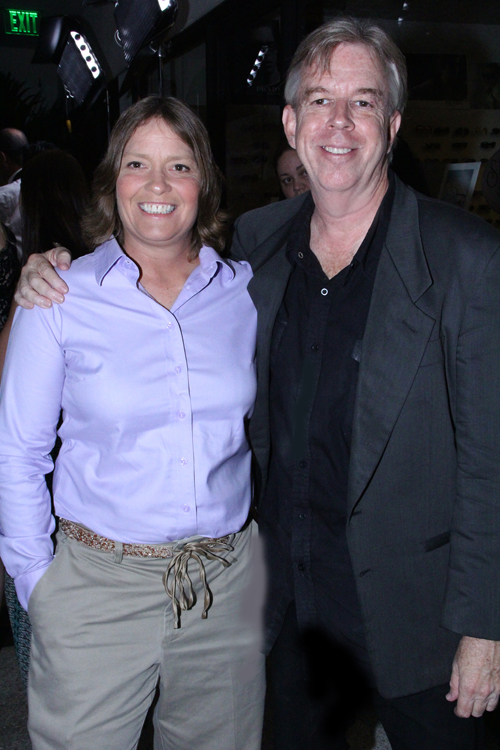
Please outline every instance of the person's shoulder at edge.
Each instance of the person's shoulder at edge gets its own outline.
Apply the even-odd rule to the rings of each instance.
[[[471,264],[476,266],[476,272],[480,272],[484,265],[500,247],[500,234],[499,230],[480,217],[471,212],[447,202],[431,198],[417,192],[413,191],[417,199],[422,242],[426,248],[435,247],[441,258],[448,251],[450,262],[461,265],[460,258],[468,268]]]

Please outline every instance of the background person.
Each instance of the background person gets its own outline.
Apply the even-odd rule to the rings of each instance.
[[[91,245],[100,245],[93,254],[80,258],[65,275],[73,290],[68,304],[48,310],[18,311],[13,327],[0,389],[0,547],[7,570],[13,575],[21,604],[29,610],[33,631],[29,687],[29,728],[34,750],[134,747],[160,677],[160,696],[155,713],[156,741],[168,748],[256,750],[260,747],[264,684],[259,622],[260,576],[254,524],[250,523],[250,453],[244,429],[255,397],[255,309],[246,290],[251,273],[248,265],[223,261],[216,251],[223,248],[223,227],[219,213],[220,183],[203,124],[178,100],[150,97],[127,109],[114,128],[106,155],[95,176],[93,202],[84,226]],[[54,476],[54,508],[61,519],[55,558],[50,538],[55,526],[44,481],[61,405],[65,416],[59,433],[63,441]]]
[[[281,188],[283,194],[286,199],[292,198],[305,192],[310,189],[309,180],[305,169],[295,149],[286,144],[279,149],[275,160],[275,166],[276,172]]]
[[[15,234],[18,255],[21,260],[22,255],[21,218],[19,208],[20,180],[25,151],[28,146],[28,140],[22,131],[12,128],[0,129],[0,220]]]

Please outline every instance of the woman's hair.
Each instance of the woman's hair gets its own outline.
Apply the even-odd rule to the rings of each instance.
[[[210,246],[220,253],[224,249],[226,232],[224,214],[219,211],[222,183],[222,176],[214,161],[206,128],[198,117],[187,105],[172,97],[149,96],[134,104],[121,115],[112,131],[106,154],[95,172],[93,183],[93,193],[90,205],[83,222],[85,235],[91,247],[95,247],[114,235],[123,244],[123,229],[116,202],[116,184],[121,165],[122,157],[126,145],[137,128],[154,119],[163,120],[192,150],[200,175],[200,187],[197,219],[192,232],[192,249],[195,257],[203,244]]]
[[[298,47],[288,70],[285,88],[285,101],[295,109],[299,106],[302,92],[302,81],[304,74],[312,67],[318,67],[320,71],[325,72],[329,70],[331,56],[335,48],[342,43],[365,45],[381,66],[386,78],[389,94],[387,106],[389,116],[398,111],[402,114],[405,106],[407,95],[407,83],[406,64],[404,56],[390,36],[379,26],[370,20],[363,20],[350,17],[339,17],[321,26],[306,37]]]
[[[80,223],[88,204],[89,192],[87,181],[80,166],[74,157],[57,149],[42,152],[30,159],[23,168],[21,182],[22,238],[23,254],[25,258],[34,253],[43,252],[52,248],[56,244],[61,245],[69,250],[73,258],[79,257],[90,250],[83,239]]]

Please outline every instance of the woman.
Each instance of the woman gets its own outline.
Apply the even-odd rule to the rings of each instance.
[[[63,276],[71,289],[64,306],[16,314],[2,379],[0,421],[0,551],[23,606],[28,607],[33,629],[29,687],[30,733],[34,750],[103,748],[121,750],[136,747],[142,724],[160,678],[160,695],[155,714],[156,746],[181,750],[253,750],[259,748],[263,698],[263,658],[258,651],[261,584],[252,559],[256,554],[254,525],[247,520],[250,506],[250,455],[244,429],[255,395],[254,357],[256,313],[246,289],[251,273],[248,265],[224,262],[216,252],[224,247],[219,213],[220,182],[202,122],[184,105],[174,99],[150,97],[129,108],[118,121],[94,182],[94,197],[84,227],[95,252],[76,261]],[[43,478],[51,468],[50,453],[61,406],[65,415],[59,434],[63,442],[54,474],[54,502],[60,525],[55,558],[50,543],[55,524]]]
[[[305,192],[310,189],[309,179],[306,171],[295,149],[286,144],[279,149],[275,158],[275,169],[281,188],[283,195],[286,199],[292,198]]]

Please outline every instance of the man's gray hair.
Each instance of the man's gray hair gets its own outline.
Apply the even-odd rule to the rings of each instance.
[[[367,47],[375,59],[380,63],[385,74],[389,93],[387,105],[389,116],[396,111],[403,112],[407,97],[407,81],[406,64],[404,56],[390,36],[379,26],[370,20],[363,20],[350,17],[340,17],[321,26],[306,37],[297,48],[288,71],[284,94],[286,102],[295,109],[300,105],[302,77],[307,69],[318,67],[320,71],[325,72],[329,70],[331,56],[335,48],[341,43],[362,44]]]

